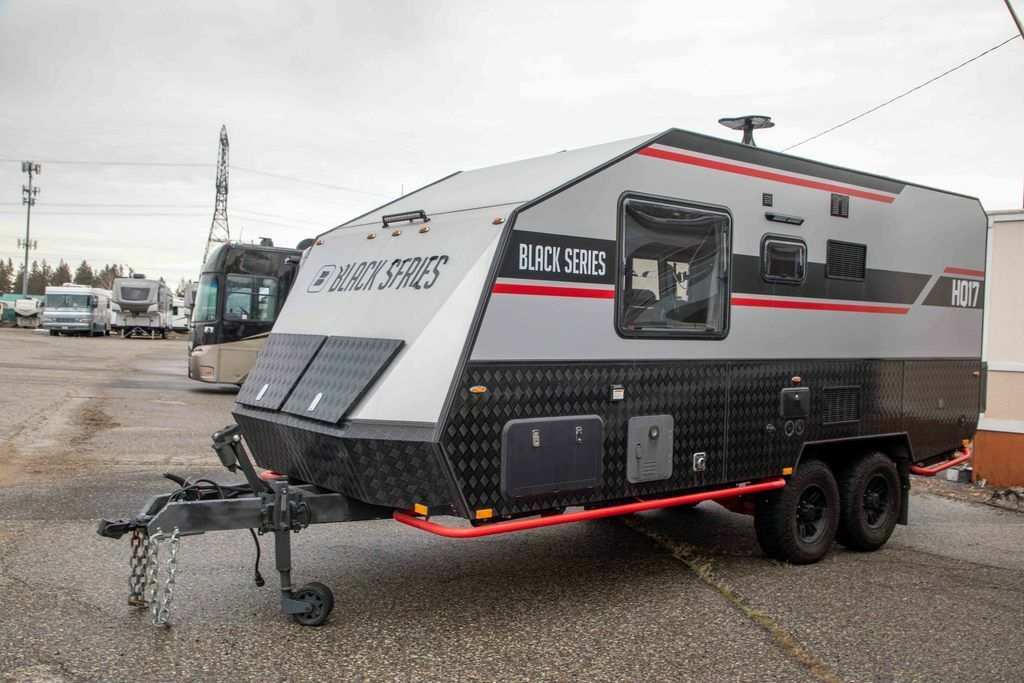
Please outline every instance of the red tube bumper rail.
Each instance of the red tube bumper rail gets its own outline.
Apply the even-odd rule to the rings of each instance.
[[[908,470],[913,474],[932,477],[943,471],[968,460],[972,457],[972,452],[966,445],[956,450],[962,454],[952,459],[931,467],[926,468],[911,464]]]
[[[781,477],[760,482],[661,499],[641,501],[595,509],[567,513],[556,515],[506,521],[474,527],[449,527],[437,524],[410,511],[394,511],[393,516],[394,520],[415,528],[449,538],[471,538],[563,524],[572,522],[616,516],[643,511],[752,494],[783,488],[787,481]]]

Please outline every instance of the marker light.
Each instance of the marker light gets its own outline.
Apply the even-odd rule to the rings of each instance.
[[[481,385],[477,385],[469,388],[469,392],[473,394],[483,394],[487,392],[487,388]]]

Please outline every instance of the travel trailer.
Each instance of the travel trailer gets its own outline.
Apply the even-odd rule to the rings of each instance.
[[[304,258],[295,286],[237,399],[234,425],[216,433],[213,446],[226,467],[245,472],[248,484],[225,491],[193,483],[185,493],[153,498],[136,518],[101,524],[101,533],[175,536],[212,530],[253,528],[275,534],[283,612],[304,624],[320,624],[333,607],[332,592],[320,583],[292,586],[289,534],[310,524],[383,517],[448,538],[470,538],[712,500],[753,516],[757,539],[767,556],[797,564],[819,561],[836,541],[856,551],[878,550],[908,517],[910,474],[931,475],[967,458],[983,402],[986,366],[980,361],[987,219],[977,199],[676,129],[664,133],[452,175],[321,234]]]
[[[15,300],[13,307],[17,326],[24,328],[38,328],[42,323],[42,317],[44,304],[42,299],[33,297],[23,297]]]
[[[146,279],[144,274],[137,274],[129,278],[116,278],[113,285],[113,302],[119,317],[119,330],[122,338],[143,337],[154,338],[159,337],[164,338],[172,328],[172,292],[163,281]]]
[[[174,297],[172,300],[172,329],[176,332],[187,332],[191,314],[191,309],[186,305],[184,297]]]
[[[252,367],[292,286],[303,250],[275,247],[270,244],[257,245],[228,242],[218,247],[204,264],[195,295],[189,341],[189,378],[210,383],[242,384]]]
[[[42,326],[53,336],[64,334],[86,336],[100,336],[109,335],[111,330],[111,291],[72,283],[66,283],[59,286],[49,286],[45,288],[45,310],[42,317]]]

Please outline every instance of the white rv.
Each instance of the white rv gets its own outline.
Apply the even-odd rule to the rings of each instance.
[[[16,319],[16,323],[18,327],[27,328],[38,328],[42,323],[42,317],[44,305],[41,299],[30,297],[16,299],[13,306]]]
[[[116,278],[113,285],[113,302],[120,317],[120,333],[122,338],[143,337],[155,338],[159,336],[163,339],[172,328],[172,292],[163,281],[146,279],[144,274],[135,274],[130,278]]]
[[[88,336],[98,336],[109,335],[111,328],[110,317],[111,291],[72,283],[67,283],[59,286],[48,286],[45,290],[45,308],[42,318],[42,327],[52,335],[66,334]]]
[[[187,305],[185,297],[173,297],[172,302],[172,329],[176,332],[187,332],[191,316],[191,308]]]
[[[967,458],[983,402],[986,368],[981,359],[987,217],[975,198],[675,129],[662,133],[453,175],[321,234],[304,256],[294,287],[237,398],[234,427],[216,433],[215,448],[226,466],[246,472],[251,493],[205,489],[197,503],[155,498],[141,516],[106,531],[174,529],[180,534],[234,528],[275,532],[282,583],[282,609],[301,623],[320,623],[334,603],[322,584],[292,588],[288,537],[306,524],[384,516],[420,530],[452,538],[469,538],[711,500],[753,515],[757,539],[766,555],[795,563],[816,562],[838,541],[856,551],[878,550],[908,515],[910,473],[930,475]],[[256,478],[248,456],[280,476],[267,482]]]

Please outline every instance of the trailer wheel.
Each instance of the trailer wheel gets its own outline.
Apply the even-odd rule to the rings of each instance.
[[[838,483],[840,495],[841,514],[837,535],[838,542],[851,550],[864,551],[876,550],[886,543],[893,531],[898,520],[902,501],[900,484],[897,469],[893,461],[883,453],[874,452],[856,460],[839,474]]]
[[[822,559],[833,543],[840,518],[840,500],[838,488],[831,470],[821,461],[811,460],[802,463],[783,489],[771,493],[758,500],[755,511],[755,528],[758,541],[763,551],[770,557],[795,564],[810,564]]]
[[[328,586],[318,582],[312,582],[304,585],[292,593],[292,599],[312,604],[312,608],[309,612],[291,615],[296,623],[306,626],[317,626],[322,625],[333,609],[334,603],[333,593]]]

